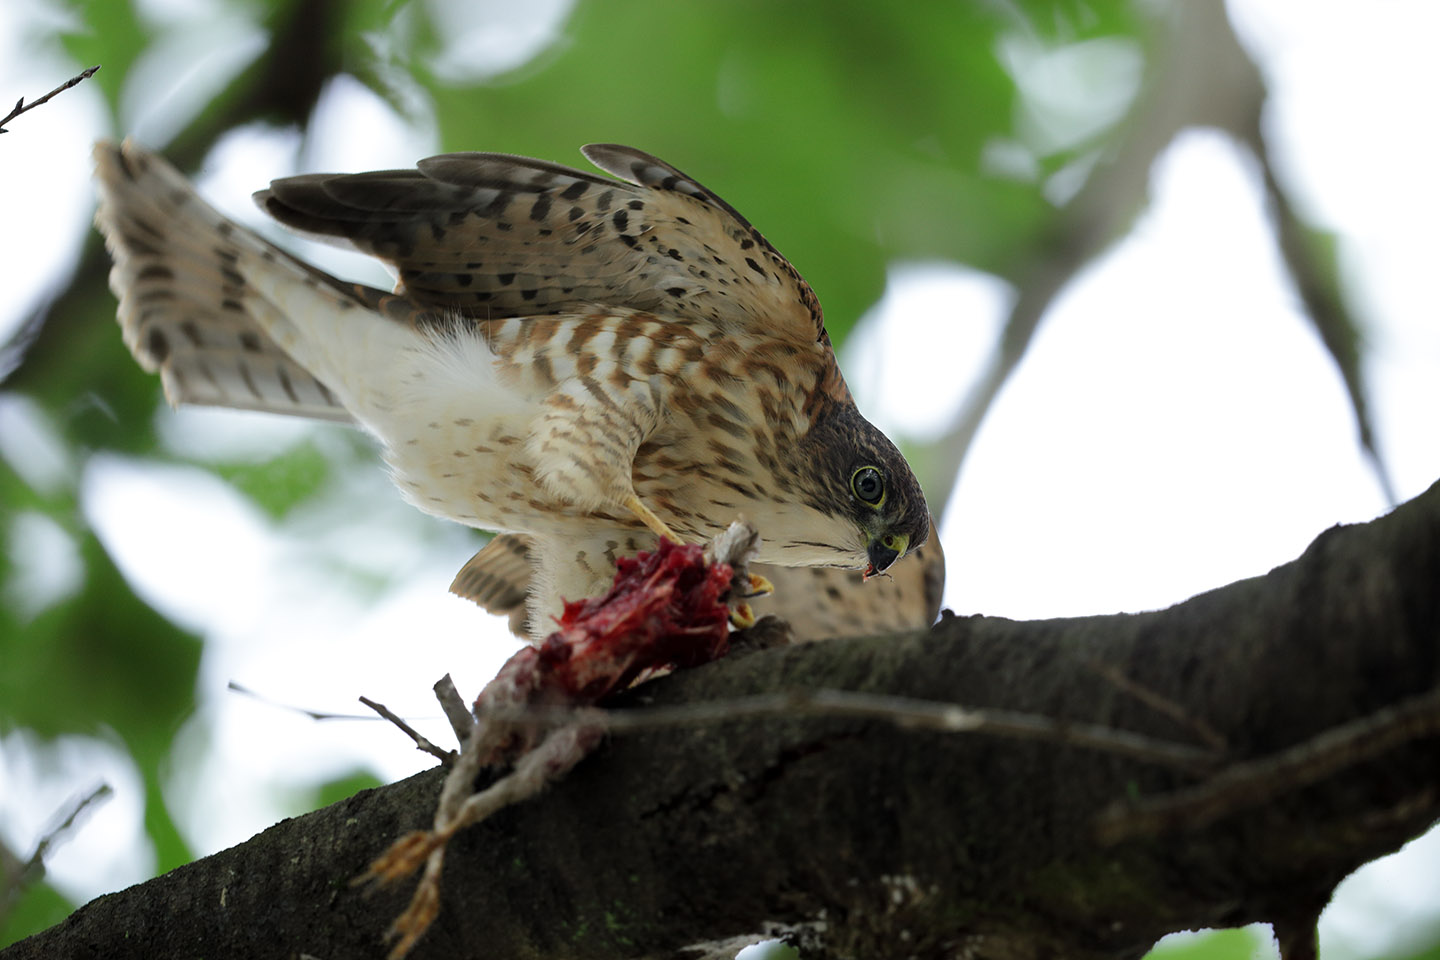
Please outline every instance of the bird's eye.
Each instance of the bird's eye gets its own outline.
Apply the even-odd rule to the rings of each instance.
[[[852,474],[851,483],[852,490],[858,498],[868,504],[877,506],[883,501],[885,493],[883,478],[879,470],[875,467],[867,466],[857,470]]]

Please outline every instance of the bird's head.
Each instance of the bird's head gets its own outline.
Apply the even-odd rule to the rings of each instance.
[[[814,424],[805,443],[812,496],[811,503],[855,531],[853,545],[863,552],[865,578],[884,573],[894,562],[924,544],[930,532],[930,516],[921,488],[902,454],[888,438],[851,406],[838,408]]]

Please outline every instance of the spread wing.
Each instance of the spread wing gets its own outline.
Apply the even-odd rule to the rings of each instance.
[[[668,317],[748,327],[763,324],[770,335],[809,343],[825,338],[821,308],[807,283],[749,222],[722,199],[665,162],[632,148],[609,144],[584,147],[588,159],[623,182],[538,160],[496,153],[454,153],[422,160],[416,169],[344,175],[311,174],[278,180],[255,196],[261,207],[290,228],[349,244],[392,264],[399,271],[399,292],[424,306],[445,308],[470,317],[502,318],[563,312],[581,306],[607,304],[660,313]]]

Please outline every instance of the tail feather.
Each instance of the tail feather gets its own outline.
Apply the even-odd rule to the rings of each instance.
[[[490,613],[509,617],[509,629],[517,636],[524,637],[529,633],[526,601],[533,569],[531,538],[517,534],[501,534],[496,536],[467,562],[456,575],[450,587],[452,593],[475,602]]]
[[[135,145],[101,141],[94,150],[100,196],[96,222],[115,261],[109,281],[120,302],[118,317],[126,344],[145,369],[160,373],[169,402],[230,407],[341,421],[352,419],[345,407],[344,363],[335,363],[334,351],[355,342],[374,344],[375,337],[340,337],[327,327],[365,316],[376,326],[394,328],[392,336],[402,336],[401,328],[367,310],[385,294],[347,285],[303,263],[206,205],[173,166]],[[306,317],[303,331],[290,318]]]

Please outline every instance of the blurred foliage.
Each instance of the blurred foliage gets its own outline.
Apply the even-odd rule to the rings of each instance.
[[[1434,945],[1400,959],[1401,960],[1440,960],[1440,929],[1434,932],[1432,937]]]
[[[998,58],[1001,36],[1020,29],[1057,45],[1137,30],[1129,2],[1031,4],[1038,16],[1023,24],[993,5],[746,3],[670,5],[657,25],[654,6],[637,2],[579,4],[571,21],[567,47],[522,79],[484,92],[444,85],[417,62],[415,75],[433,96],[445,149],[470,149],[503,131],[505,151],[560,159],[575,158],[578,144],[591,141],[631,143],[670,160],[734,202],[788,255],[821,295],[832,336],[839,340],[882,292],[886,262],[905,257],[951,258],[1002,275],[1040,241],[1054,212],[1039,183],[1000,179],[984,172],[986,145],[1013,138],[1018,95],[1014,79]],[[1073,158],[1068,152],[1047,160],[1058,166]]]
[[[526,65],[492,77],[480,65],[463,77],[441,56],[455,40],[438,13],[484,17],[488,7],[381,0],[273,0],[261,5],[216,0],[227,15],[252,21],[270,37],[264,52],[233,76],[212,78],[219,91],[199,113],[176,119],[177,137],[164,151],[182,167],[194,168],[222,134],[250,123],[306,125],[325,83],[342,72],[354,76],[404,114],[433,119],[444,150],[499,150],[582,164],[575,148],[589,141],[629,142],[673,161],[737,205],[791,258],[820,294],[837,344],[882,293],[887,264],[902,259],[954,260],[1017,282],[1050,251],[1063,246],[1061,207],[1047,197],[1055,176],[1083,171],[1118,148],[1125,116],[1069,118],[1085,133],[1046,142],[1025,122],[1031,108],[1007,51],[1019,46],[1043,56],[1102,40],[1143,60],[1151,54],[1164,5],[1123,0],[1025,0],[1010,4],[876,4],[869,0],[666,4],[626,0],[583,0],[570,11],[557,40]],[[160,385],[131,361],[115,329],[103,250],[92,236],[71,286],[9,346],[5,390],[31,398],[72,458],[68,483],[41,489],[0,460],[1,529],[11,536],[10,511],[39,510],[73,539],[84,573],[73,595],[30,618],[0,608],[0,733],[23,727],[44,738],[112,730],[132,753],[146,787],[146,827],[163,871],[189,857],[161,796],[162,774],[176,731],[192,710],[201,642],[139,600],[84,520],[78,479],[87,459],[103,451],[166,460],[154,428]],[[197,25],[126,0],[71,0],[71,26],[58,38],[77,64],[102,63],[97,82],[124,133],[124,103],[163,102],[169,90],[133,90],[137,66]],[[207,465],[280,522],[327,488],[335,464],[328,452],[304,442],[262,463]],[[54,891],[40,885],[26,895],[3,929],[4,942],[51,923],[64,911]],[[312,803],[326,803],[376,782],[360,773],[316,788]],[[0,553],[0,577],[9,583],[28,546],[10,541]],[[1203,943],[1232,944],[1227,932]]]
[[[384,785],[382,781],[366,771],[357,771],[342,777],[338,777],[318,785],[297,805],[300,812],[306,812],[317,809],[350,797],[363,790],[372,789]]]
[[[233,463],[217,464],[213,468],[217,474],[228,481],[274,519],[283,519],[291,509],[310,500],[324,489],[331,478],[331,460],[312,443],[303,443],[279,456],[257,463]]]
[[[1273,939],[1269,939],[1268,927],[1259,924],[1237,929],[1217,930],[1171,938],[1147,954],[1147,960],[1252,960],[1261,955],[1268,942],[1273,947]]]
[[[92,534],[78,544],[87,579],[76,596],[46,610],[24,625],[6,623],[6,637],[23,636],[23,642],[6,645],[6,669],[0,676],[0,721],[7,727],[23,724],[44,738],[67,733],[96,734],[103,726],[117,730],[142,767],[162,761],[181,722],[193,708],[193,680],[199,660],[200,642],[168,621],[134,595],[111,559]]]
[[[8,912],[0,910],[0,947],[6,945],[63,921],[74,909],[74,905],[48,884],[42,882],[26,888]]]

